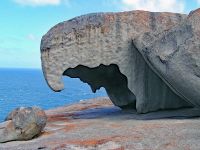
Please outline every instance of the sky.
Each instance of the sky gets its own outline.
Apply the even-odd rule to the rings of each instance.
[[[140,10],[174,12],[184,13],[188,13],[192,10],[197,9],[200,5],[200,0],[1,0],[0,9],[0,68],[41,68],[40,53],[40,41],[42,36],[52,27],[58,23],[72,18],[81,15],[94,12],[113,12],[133,10]]]

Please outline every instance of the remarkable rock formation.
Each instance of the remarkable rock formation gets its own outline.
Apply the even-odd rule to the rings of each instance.
[[[137,11],[129,11],[131,12],[113,13],[100,13],[85,15],[60,23],[54,27],[42,38],[41,45],[41,56],[44,75],[49,86],[55,91],[61,91],[64,87],[62,80],[62,75],[66,75],[75,78],[79,78],[84,82],[88,83],[94,92],[101,87],[105,87],[109,97],[115,105],[122,107],[136,108],[137,112],[144,113],[161,109],[172,109],[197,106],[198,97],[198,93],[200,86],[198,73],[195,79],[188,78],[180,75],[183,68],[177,69],[179,63],[184,63],[187,67],[192,66],[198,71],[198,64],[191,62],[198,60],[178,59],[182,61],[177,62],[177,67],[173,68],[169,73],[165,73],[164,66],[158,64],[149,62],[146,56],[145,49],[149,42],[158,49],[161,54],[164,51],[163,57],[173,51],[175,47],[185,47],[185,52],[187,49],[187,45],[184,40],[194,35],[189,32],[196,32],[196,39],[200,33],[191,26],[184,25],[189,21],[197,26],[198,22],[196,21],[193,13],[188,17],[182,14],[168,13]],[[181,38],[174,45],[173,41],[167,45],[168,40],[163,44],[160,38],[165,35],[170,35],[174,36],[168,39]],[[196,48],[193,54],[199,53],[198,40],[196,40]],[[153,48],[146,51],[154,53]],[[158,61],[153,56],[151,61]],[[172,67],[176,64],[176,60],[172,63]],[[168,51],[168,45],[172,47]],[[190,82],[192,82],[192,88],[190,88]],[[180,88],[184,88],[184,90],[176,90]],[[197,14],[196,20],[199,20]],[[160,63],[162,63],[162,56]],[[193,81],[198,80],[197,83]],[[192,47],[192,41],[190,45]]]
[[[46,125],[47,117],[44,111],[37,107],[27,107],[29,108],[20,107],[11,112],[7,117],[5,121],[7,122],[0,123],[0,143],[5,142],[17,140],[29,140],[33,138],[35,136],[41,133],[41,132],[45,126]]]
[[[139,38],[134,41],[134,43],[146,61],[155,73],[161,77],[165,82],[175,93],[181,97],[186,101],[196,107],[200,107],[200,8],[198,10],[191,12],[187,18],[179,25],[161,33],[147,33],[143,35]]]

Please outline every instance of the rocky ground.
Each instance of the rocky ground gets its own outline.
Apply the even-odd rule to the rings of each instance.
[[[48,117],[48,121],[43,133],[38,137],[29,141],[16,141],[0,144],[0,150],[74,150],[144,150],[157,150],[161,149],[170,150],[174,150],[178,149],[183,150],[198,150],[200,147],[200,119],[197,117],[192,119],[191,116],[199,116],[200,111],[196,109],[184,109],[173,111],[163,111],[145,114],[138,114],[132,111],[123,111],[117,107],[113,106],[113,105],[108,98],[99,98],[80,102],[80,103],[45,111]]]

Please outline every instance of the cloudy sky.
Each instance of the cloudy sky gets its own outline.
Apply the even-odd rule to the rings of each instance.
[[[0,11],[0,68],[4,67],[15,68],[40,68],[40,40],[43,34],[45,34],[51,27],[60,22],[74,17],[80,15],[93,12],[111,12],[132,10],[139,9],[153,11],[167,11],[176,12],[187,13],[192,10],[200,7],[200,0],[1,0]]]

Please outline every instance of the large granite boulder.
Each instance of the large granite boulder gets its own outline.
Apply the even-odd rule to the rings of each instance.
[[[168,74],[176,81],[169,84],[168,79],[164,72],[158,72],[152,66],[149,62],[139,48],[143,49],[146,46],[141,46],[144,39],[140,37],[142,36],[146,38],[156,47],[156,37],[160,37],[163,32],[165,33],[170,32],[170,29],[175,28],[179,29],[188,19],[187,15],[182,14],[139,11],[129,11],[131,12],[111,13],[98,13],[85,15],[60,23],[51,29],[48,33],[43,36],[41,43],[41,52],[42,66],[45,78],[49,86],[55,91],[61,91],[64,87],[62,79],[63,75],[69,76],[73,78],[79,78],[84,82],[88,83],[94,92],[101,87],[104,87],[113,103],[118,106],[124,108],[129,107],[137,110],[138,113],[144,113],[161,109],[173,109],[185,107],[193,107],[197,104],[192,103],[182,93],[184,91],[178,91],[173,87],[180,86],[183,82],[181,81],[187,78],[178,78],[179,70],[175,76],[173,70]],[[186,26],[183,31],[180,41],[184,41],[184,38],[192,36],[189,31],[193,30]],[[182,84],[185,89],[190,89],[186,92],[197,93],[199,84],[197,81],[193,87],[197,87],[197,89],[193,88],[193,90],[189,88],[191,84]],[[162,48],[162,42],[159,40],[160,48]],[[179,36],[177,32],[172,36]],[[190,63],[190,61],[185,61],[185,64]],[[190,20],[196,22],[192,17]],[[181,44],[185,43],[180,42],[176,45]],[[134,44],[135,40],[137,44]]]
[[[192,11],[188,16],[181,24],[171,28],[170,30],[165,31],[161,33],[153,33],[149,32],[144,34],[138,38],[133,41],[138,50],[149,65],[156,74],[159,75],[172,90],[186,101],[194,106],[199,107],[200,105],[200,9]]]
[[[24,108],[23,106],[12,111],[6,118],[5,122],[1,123],[0,124],[0,143],[5,142],[17,140],[29,140],[36,136],[37,135],[39,135],[45,126],[46,124],[47,118],[45,112],[41,109],[37,107],[30,107]]]

